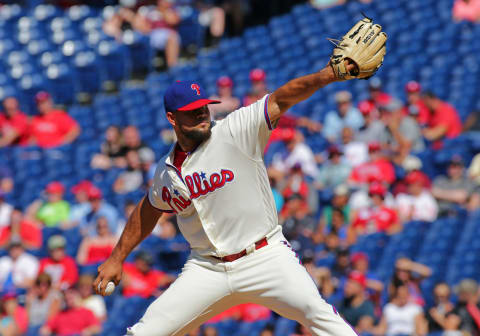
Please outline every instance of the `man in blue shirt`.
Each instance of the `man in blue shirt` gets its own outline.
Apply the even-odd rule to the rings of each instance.
[[[346,91],[339,91],[335,96],[335,100],[337,104],[337,111],[332,111],[328,112],[325,118],[323,130],[323,135],[331,142],[335,142],[341,134],[342,129],[345,127],[350,127],[355,131],[362,127],[364,123],[363,117],[359,110],[352,105],[352,96],[350,92]]]

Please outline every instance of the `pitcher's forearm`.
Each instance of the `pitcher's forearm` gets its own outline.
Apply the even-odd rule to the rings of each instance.
[[[275,121],[292,106],[308,98],[312,95],[319,89],[331,83],[336,81],[335,75],[330,65],[325,67],[325,68],[316,73],[300,77],[292,80],[283,85],[270,95],[268,103],[268,111],[270,120]]]
[[[151,233],[162,213],[151,205],[146,195],[138,204],[128,220],[120,238],[113,251],[111,257],[119,261],[123,262],[133,249],[144,239]]]

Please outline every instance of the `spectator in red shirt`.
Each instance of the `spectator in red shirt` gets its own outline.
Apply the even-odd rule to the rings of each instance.
[[[97,236],[87,236],[83,239],[78,251],[77,260],[80,265],[86,265],[97,264],[106,260],[110,255],[117,241],[117,237],[110,231],[108,222],[105,217],[99,217],[97,220]]]
[[[257,101],[267,94],[269,93],[266,84],[266,74],[264,70],[260,69],[254,69],[250,72],[249,77],[252,85],[250,93],[245,96],[243,100],[243,106],[248,106],[253,103]]]
[[[480,0],[455,0],[453,7],[452,16],[455,21],[461,21],[465,20],[467,21],[478,22],[480,19]]]
[[[32,137],[30,142],[44,148],[49,148],[68,144],[74,141],[80,134],[80,128],[76,121],[72,118],[63,110],[57,110],[53,108],[53,103],[49,93],[42,91],[36,94],[35,99],[40,114],[34,117],[32,121],[31,130]]]
[[[430,117],[430,112],[422,98],[421,93],[421,86],[418,82],[414,81],[410,81],[405,85],[405,90],[407,94],[407,110],[405,114],[415,115],[419,124],[422,125],[427,125],[429,121]]]
[[[397,232],[401,229],[401,225],[395,210],[385,205],[384,202],[387,191],[384,185],[378,182],[373,182],[369,188],[369,195],[371,202],[371,206],[360,210],[356,213],[352,225],[357,234],[363,234],[377,232],[385,232],[389,234],[393,234]]]
[[[29,121],[27,116],[19,109],[19,105],[17,99],[14,97],[6,97],[3,102],[4,112],[0,114],[0,147],[12,145],[24,145],[28,144],[28,123]]]
[[[123,286],[123,296],[127,297],[138,296],[145,298],[159,295],[159,287],[163,287],[173,280],[166,274],[160,271],[152,269],[153,259],[149,253],[142,251],[136,255],[134,264],[128,263],[124,263],[124,279],[122,280]]]
[[[369,80],[369,89],[370,97],[366,100],[359,103],[361,103],[366,101],[372,103],[378,108],[381,106],[387,105],[391,100],[392,98],[390,95],[382,91],[382,83],[380,79],[375,77]]]
[[[243,322],[247,322],[252,323],[258,321],[265,320],[269,320],[271,317],[271,311],[267,308],[263,306],[251,303],[246,303],[248,304],[243,304],[239,306],[240,312],[240,318]]]
[[[384,182],[390,185],[395,181],[395,173],[394,168],[390,161],[387,160],[382,153],[380,143],[370,143],[368,147],[369,151],[369,161],[358,166],[353,169],[350,177],[350,181],[355,184],[360,184],[367,183],[374,180]]]
[[[12,212],[10,219],[10,225],[6,226],[0,227],[0,247],[7,247],[12,239],[20,239],[24,247],[28,249],[39,249],[42,244],[42,233],[41,229],[36,222],[26,219],[21,210],[15,208]]]
[[[50,257],[43,258],[40,263],[40,268],[39,273],[46,273],[51,276],[53,284],[56,288],[65,289],[73,286],[76,282],[78,278],[78,270],[74,259],[66,254],[65,250],[66,242],[65,238],[59,235],[55,235],[50,237],[47,244],[49,249]]]
[[[40,335],[47,336],[54,334],[58,336],[90,335],[94,335],[100,333],[102,329],[100,323],[92,311],[80,306],[81,300],[79,293],[76,289],[71,288],[65,291],[64,295],[66,308],[52,317],[40,330]]]
[[[433,141],[433,149],[439,149],[442,147],[442,140],[446,138],[453,138],[458,136],[462,131],[462,124],[457,111],[453,106],[441,100],[432,92],[426,92],[424,95],[424,100],[425,104],[430,111],[430,117],[428,127],[423,130],[424,137],[430,141]]]

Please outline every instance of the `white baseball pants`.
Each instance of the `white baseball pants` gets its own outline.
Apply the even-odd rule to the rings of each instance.
[[[200,326],[214,316],[233,306],[244,303],[253,303],[262,305],[289,319],[295,320],[307,327],[314,336],[355,336],[353,329],[337,314],[334,308],[322,299],[313,281],[292,250],[281,232],[269,239],[268,245],[232,262],[217,261],[213,258],[199,256],[193,252],[176,281],[158,298],[150,305],[141,320],[127,331],[127,335],[144,336],[171,336],[184,335],[191,330]]]

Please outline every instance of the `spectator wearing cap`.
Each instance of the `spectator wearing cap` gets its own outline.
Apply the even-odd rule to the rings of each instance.
[[[217,93],[209,97],[209,99],[214,100],[222,102],[218,104],[213,104],[209,106],[209,109],[213,119],[217,120],[222,119],[227,115],[240,107],[240,101],[237,97],[233,96],[233,86],[234,84],[231,78],[227,76],[220,76],[217,81]]]
[[[369,269],[369,259],[368,255],[362,252],[355,252],[350,256],[352,270],[359,273],[364,275],[366,279],[366,289],[370,290],[371,297],[377,299],[382,292],[384,288],[383,282],[372,272]]]
[[[388,104],[392,98],[391,96],[383,91],[382,90],[382,81],[377,77],[372,77],[368,82],[368,86],[370,97],[366,100],[365,101],[372,103],[375,107],[379,108],[380,106]]]
[[[407,193],[401,193],[396,196],[395,202],[401,221],[404,222],[412,220],[432,222],[437,219],[438,213],[438,205],[435,199],[429,190],[424,187],[425,180],[424,175],[418,171],[413,171],[406,176],[405,181],[407,188]]]
[[[0,147],[3,147],[13,145],[27,145],[29,140],[29,121],[27,115],[20,110],[18,100],[14,97],[8,97],[3,100],[3,105],[4,111],[0,115]]]
[[[374,323],[374,306],[372,302],[368,300],[366,291],[367,281],[365,275],[357,271],[352,271],[348,276],[344,290],[344,298],[338,308],[339,312],[343,317],[355,330],[359,334],[366,333],[372,330]]]
[[[251,84],[251,91],[244,97],[243,102],[243,106],[248,106],[257,101],[269,93],[266,84],[266,74],[264,70],[256,68],[250,71],[249,77]]]
[[[152,255],[144,251],[139,251],[135,257],[134,263],[125,263],[123,269],[124,272],[122,281],[123,285],[123,296],[127,297],[138,296],[145,298],[148,298],[154,296],[158,296],[160,287],[163,287],[170,283],[173,279],[165,273],[158,270],[152,269],[153,261]]]
[[[427,332],[427,329],[422,307],[409,301],[409,296],[408,287],[404,285],[397,287],[391,300],[384,306],[381,319],[378,325],[373,330],[373,335],[377,336],[381,336],[385,335],[389,336],[412,335],[424,336]]]
[[[421,86],[418,82],[414,81],[410,81],[405,85],[405,89],[407,96],[407,105],[404,111],[404,114],[409,115],[416,118],[416,119],[421,126],[427,125],[429,121],[430,117],[430,112],[422,98],[421,93]]]
[[[64,295],[65,309],[59,312],[49,319],[45,325],[40,330],[40,335],[45,336],[56,335],[60,336],[79,335],[95,335],[101,333],[102,330],[100,322],[95,316],[93,312],[81,306],[81,298],[77,290],[73,288],[65,290]]]
[[[93,285],[94,279],[92,275],[88,274],[84,274],[80,276],[76,286],[81,298],[80,306],[85,308],[93,312],[96,317],[99,321],[104,321],[107,316],[107,312],[104,300],[102,296],[93,293]]]
[[[435,285],[433,291],[434,305],[426,311],[426,317],[428,324],[428,333],[442,332],[446,327],[446,319],[448,314],[453,310],[454,306],[450,299],[450,288],[447,284],[442,282]]]
[[[318,171],[315,156],[311,148],[306,144],[303,136],[299,131],[295,130],[289,134],[289,136],[282,139],[285,143],[287,151],[286,156],[282,153],[276,153],[273,158],[272,168],[281,173],[285,174],[296,165],[299,165],[304,174],[313,178],[317,177]]]
[[[140,157],[139,154],[140,151],[131,150],[128,151],[126,156],[127,166],[125,170],[118,176],[113,185],[113,190],[118,194],[126,194],[138,190],[143,184],[143,175]]]
[[[50,318],[57,314],[61,308],[62,298],[60,292],[52,286],[52,280],[49,274],[44,273],[40,273],[36,279],[33,287],[29,291],[26,298],[26,303],[29,319],[30,334],[37,334],[40,327]]]
[[[27,332],[28,326],[28,316],[27,312],[25,308],[19,304],[16,292],[8,292],[3,294],[1,301],[2,316],[0,320],[0,334],[7,336],[14,335],[23,335]]]
[[[37,259],[33,256],[25,251],[20,240],[12,240],[9,245],[8,250],[8,255],[4,256],[0,258],[0,286],[3,291],[14,291],[17,289],[29,289],[33,284],[37,274],[39,265]]]
[[[79,247],[77,254],[77,260],[78,264],[84,266],[98,264],[104,262],[110,255],[117,241],[117,237],[110,231],[108,223],[105,217],[99,217],[97,220],[97,234],[94,236],[88,236],[84,237]]]
[[[40,199],[33,202],[26,210],[27,217],[39,221],[48,227],[55,227],[60,225],[64,222],[68,221],[70,213],[70,204],[66,201],[63,198],[65,192],[65,188],[63,184],[57,181],[53,181],[48,184],[45,189],[46,199],[45,201]]]
[[[468,335],[480,335],[480,317],[479,290],[478,283],[472,279],[463,279],[454,290],[459,298],[453,310],[447,316],[445,323],[450,325],[452,328],[449,330],[460,330]]]
[[[49,256],[41,259],[39,273],[46,273],[51,277],[53,286],[58,289],[65,289],[74,286],[78,278],[78,270],[74,259],[65,253],[66,239],[60,235],[54,235],[48,239],[47,244]]]
[[[411,151],[420,152],[425,148],[420,126],[416,120],[403,112],[403,105],[398,99],[393,99],[386,105],[380,107],[381,117],[382,121],[385,123],[387,132],[385,141],[392,152],[395,153],[395,160],[400,164]]]
[[[97,221],[99,217],[105,217],[108,223],[111,232],[117,232],[117,228],[118,224],[119,216],[117,209],[113,206],[105,201],[103,198],[102,190],[94,186],[88,189],[88,197],[91,209],[91,211],[84,217],[80,221],[79,226],[81,230],[83,235],[96,236]]]
[[[432,194],[437,199],[439,206],[439,211],[440,215],[448,214],[449,212],[454,211],[456,206],[463,206],[471,209],[475,208],[476,200],[479,196],[478,191],[468,178],[465,173],[464,163],[462,158],[458,155],[454,155],[449,162],[446,176],[441,175],[436,178],[433,183]]]
[[[87,215],[91,210],[90,204],[88,201],[88,193],[89,189],[93,186],[92,182],[86,180],[82,180],[71,188],[71,191],[75,198],[76,203],[71,206],[69,220],[64,224],[64,228],[78,226],[81,219]]]
[[[426,128],[423,129],[423,136],[428,140],[433,142],[433,149],[440,149],[442,146],[442,140],[457,137],[462,131],[462,123],[457,111],[453,106],[441,100],[433,92],[425,92],[423,99],[430,112],[430,117]]]
[[[342,129],[341,138],[341,143],[339,143],[339,147],[343,149],[344,157],[345,160],[351,167],[355,167],[364,163],[368,160],[368,147],[366,143],[361,141],[356,141],[354,138],[354,132],[350,127],[346,127]]]
[[[316,187],[319,189],[332,189],[336,187],[341,184],[345,183],[350,175],[351,171],[351,166],[342,159],[343,153],[339,147],[335,146],[330,146],[327,151],[328,155],[328,161],[323,164],[320,168],[317,176],[315,182]]]
[[[80,128],[77,122],[64,111],[58,109],[54,109],[52,100],[50,94],[44,91],[41,91],[35,95],[35,99],[39,113],[39,115],[33,117],[31,127],[31,136],[30,143],[45,148],[55,147],[71,143],[80,135]]]
[[[337,110],[328,112],[325,118],[323,130],[323,135],[331,142],[337,141],[341,134],[341,130],[345,127],[350,127],[355,131],[359,129],[363,126],[364,122],[362,115],[358,109],[353,106],[351,93],[347,91],[338,91],[335,96],[335,100],[337,104]]]
[[[359,104],[359,109],[362,114],[364,118],[364,124],[355,134],[355,140],[361,142],[367,143],[374,142],[386,143],[388,136],[388,134],[385,123],[379,118],[379,107],[376,107],[372,102],[368,101],[364,101]]]
[[[393,164],[386,158],[382,150],[380,142],[372,142],[368,144],[369,161],[358,166],[354,167],[349,178],[349,182],[354,185],[357,185],[367,183],[371,181],[378,181],[383,182],[389,185],[395,181],[395,172]]]
[[[480,0],[455,0],[452,11],[453,20],[458,22],[459,21],[465,21],[478,22],[480,19]]]
[[[359,234],[363,234],[377,232],[385,232],[388,234],[394,234],[401,230],[401,225],[396,210],[390,207],[385,204],[385,199],[387,191],[384,185],[379,182],[374,182],[370,184],[368,193],[370,198],[371,205],[369,207],[361,209],[355,214],[352,224],[352,228]]]
[[[105,141],[101,145],[100,149],[101,149],[100,153],[95,154],[92,158],[90,165],[93,169],[100,169],[107,170],[114,167],[124,168],[126,166],[125,155],[126,147],[124,144],[123,138],[121,130],[118,126],[109,126],[105,133]]]
[[[32,221],[26,218],[20,209],[13,209],[8,226],[0,227],[0,247],[7,247],[12,240],[20,240],[25,248],[34,250],[39,249],[42,245],[42,234],[41,227],[37,221]]]

